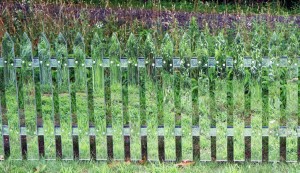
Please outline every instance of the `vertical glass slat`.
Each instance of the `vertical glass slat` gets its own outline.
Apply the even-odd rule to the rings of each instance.
[[[85,58],[86,74],[86,78],[87,96],[87,108],[89,120],[89,131],[90,149],[90,159],[92,160],[96,160],[96,130],[95,125],[94,103],[94,99],[93,76],[93,60],[89,58],[87,58],[86,60]]]
[[[190,73],[191,83],[192,97],[191,95],[192,103],[192,131],[193,151],[193,160],[196,161],[200,160],[200,138],[199,115],[199,88],[198,84],[199,72],[198,62],[197,58],[192,58],[191,61]]]
[[[216,89],[215,84],[216,74],[215,59],[216,58],[212,57],[208,59],[208,70],[209,88],[209,116],[211,120],[210,124],[211,132],[210,131],[211,139],[211,159],[212,161],[216,161],[216,121],[216,112],[215,93]]]
[[[234,109],[233,104],[233,75],[234,77],[233,68],[233,59],[230,57],[226,59],[226,76],[227,82],[226,80],[227,86],[227,126],[227,130],[235,129],[233,127],[234,124],[233,121],[233,113]],[[233,162],[234,160],[234,139],[233,134],[229,135],[228,131],[227,134],[227,159],[229,162]]]
[[[164,99],[163,90],[163,70],[162,66],[163,62],[162,63],[162,58],[156,58],[155,61],[155,73],[156,81],[155,79],[156,84],[157,102],[157,110],[158,132],[158,153],[159,161],[162,162],[165,160],[165,145],[164,138],[165,140],[164,133],[164,114],[163,97]]]
[[[286,160],[286,140],[287,140],[286,136],[287,116],[288,115],[286,115],[288,111],[286,111],[287,105],[287,80],[288,66],[287,68],[288,62],[288,58],[285,56],[284,56],[280,58],[280,66],[279,71],[280,79],[280,125],[279,129],[280,147],[280,160],[281,162],[285,162]]]
[[[89,147],[90,149],[89,138],[89,116],[93,117],[93,113],[89,115],[89,107],[90,101],[87,94],[87,73],[92,73],[91,69],[87,68],[86,64],[86,58],[85,45],[83,36],[79,33],[77,33],[74,41],[73,50],[75,60],[76,92],[76,99],[77,97],[76,103],[77,109],[78,129],[78,133],[79,141],[78,145],[79,149],[79,155],[80,159],[86,159],[90,158],[90,154]],[[91,72],[87,72],[88,69]]]
[[[145,58],[141,57],[138,60],[138,76],[139,96],[139,105],[140,127],[141,148],[141,160],[146,161],[148,160],[148,156],[147,129],[147,123],[146,104],[146,73]]]
[[[59,118],[57,115],[54,119],[55,133],[55,139],[57,147],[61,142],[61,152],[59,146],[55,152],[58,159],[61,154],[61,157],[67,159],[71,159],[73,154],[72,147],[72,137],[71,133],[72,129],[71,120],[71,114],[70,109],[71,105],[69,95],[69,76],[68,57],[67,44],[64,36],[60,33],[57,38],[55,44],[56,59],[58,64],[57,71],[57,79],[58,87],[58,93],[59,99],[58,97],[59,113]]]
[[[58,71],[59,67],[57,67],[61,64],[58,64],[58,60],[56,59],[50,59],[51,72],[52,82],[52,100],[53,98],[52,105],[52,109],[54,117],[54,129],[56,154],[56,158],[58,159],[62,159],[62,150],[60,126],[60,114],[59,95],[59,89],[58,78],[59,80]]]
[[[70,103],[70,107],[72,126],[72,134],[73,152],[73,159],[79,159],[79,153],[78,134],[78,121],[77,117],[76,92],[76,87],[75,68],[75,59],[68,59],[69,75],[69,85]]]
[[[123,57],[120,60],[121,75],[122,91],[122,104],[123,122],[123,127],[124,145],[124,160],[126,161],[130,161],[130,138],[130,119],[128,111],[128,62],[127,58]]]
[[[41,107],[43,123],[41,126],[40,130],[38,128],[38,134],[41,129],[42,133],[41,136],[44,136],[44,144],[45,142],[44,153],[45,153],[44,157],[48,159],[54,159],[56,155],[55,149],[54,130],[53,114],[52,109],[53,100],[51,96],[52,94],[52,81],[50,63],[50,44],[44,33],[43,32],[39,39],[38,48],[38,55],[40,63],[40,72],[41,86],[40,90],[41,94]]]
[[[106,123],[106,127],[107,145],[107,158],[109,162],[113,160],[114,156],[113,143],[112,121],[112,117],[111,98],[111,77],[110,66],[110,62],[109,58],[103,58],[104,79],[104,95],[105,109]]]
[[[181,114],[181,97],[180,99],[181,83],[181,60],[178,58],[173,58],[173,74],[174,78],[173,82],[174,98],[175,117],[175,145],[176,161],[179,162],[182,160],[182,141]]]
[[[4,159],[8,159],[9,158],[11,154],[11,150],[10,141],[11,141],[9,131],[9,125],[8,127],[9,121],[8,115],[9,113],[9,107],[7,104],[7,95],[9,95],[8,88],[9,90],[9,84],[10,78],[9,74],[11,69],[10,64],[13,64],[14,56],[14,44],[10,37],[8,33],[5,33],[2,43],[2,56],[4,64],[2,65],[5,67],[0,67],[0,80],[1,78],[0,87],[1,108],[2,118],[2,131],[3,143],[4,155]]]
[[[38,147],[36,131],[36,123],[35,100],[35,96],[34,92],[35,88],[34,79],[33,67],[32,56],[32,44],[27,34],[25,33],[24,32],[20,45],[20,57],[22,61],[23,75],[23,82],[22,80],[24,99],[24,113],[26,122],[26,129],[27,151],[27,158],[30,159],[37,159],[38,157]]]
[[[244,57],[244,128],[251,128],[251,87],[250,89],[251,83],[251,61],[252,63],[251,57]],[[251,136],[246,136],[245,138],[244,136],[245,148],[245,160],[247,161],[251,161]]]
[[[23,81],[24,83],[23,76],[23,69],[22,60],[20,59],[15,59],[16,73],[16,81],[18,104],[19,123],[20,131],[19,130],[20,136],[20,141],[21,149],[22,159],[27,159],[27,147],[26,130],[26,126],[24,106],[24,100]]]
[[[269,160],[269,138],[268,134],[269,118],[269,75],[269,59],[268,57],[264,57],[262,61],[262,74],[261,79],[262,99],[262,142],[262,161],[264,162],[268,162]]]

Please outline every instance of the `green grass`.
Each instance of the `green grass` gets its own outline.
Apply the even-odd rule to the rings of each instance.
[[[109,165],[105,163],[83,162],[73,162],[47,161],[6,161],[0,163],[0,169],[3,172],[34,172],[38,173],[59,172],[65,173],[78,172],[86,173],[84,172],[101,172],[105,173],[114,172],[162,172],[166,173],[173,172],[189,173],[196,172],[200,172],[207,173],[205,172],[232,173],[246,172],[253,173],[265,173],[274,172],[272,173],[290,172],[294,173],[299,172],[300,166],[299,164],[240,164],[242,165],[234,164],[227,164],[205,163],[198,163],[191,167],[179,168],[172,164],[155,164],[141,165],[121,163],[116,163],[112,165]]]

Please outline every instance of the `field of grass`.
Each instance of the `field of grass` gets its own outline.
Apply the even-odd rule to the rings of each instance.
[[[58,172],[67,173],[78,172],[82,173],[89,172],[101,172],[105,173],[116,172],[161,172],[165,173],[172,172],[176,173],[177,172],[181,173],[185,172],[189,173],[196,172],[211,173],[209,172],[224,173],[240,173],[244,172],[255,173],[272,173],[290,172],[294,173],[299,172],[299,164],[240,164],[242,165],[234,164],[227,164],[205,163],[198,163],[193,166],[186,167],[182,168],[178,168],[172,164],[155,164],[141,165],[121,163],[116,163],[109,165],[105,163],[83,162],[71,162],[49,161],[50,162],[42,161],[7,161],[0,163],[0,170],[3,172],[32,172],[39,173]]]

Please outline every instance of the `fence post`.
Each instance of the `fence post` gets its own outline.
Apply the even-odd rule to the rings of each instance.
[[[233,162],[234,160],[234,139],[233,141],[234,136],[233,119],[233,78],[234,74],[233,69],[233,59],[232,57],[228,57],[226,60],[226,65],[227,91],[227,133],[227,159],[229,162]]]
[[[65,39],[61,33],[60,32],[56,40],[55,45],[56,59],[52,59],[50,60],[54,62],[49,64],[51,64],[52,83],[54,86],[52,93],[53,93],[53,100],[54,106],[53,104],[54,118],[54,132],[55,136],[56,154],[56,158],[58,159],[62,159],[62,142],[61,131],[62,133],[60,118],[61,120],[60,103],[60,98],[59,94],[63,92],[65,87],[64,84],[66,84],[64,80],[68,80],[68,76],[64,75],[66,74],[66,68],[68,73],[67,61],[68,63],[67,54],[67,44],[65,40]]]
[[[86,82],[87,94],[87,108],[89,120],[89,131],[90,149],[90,159],[92,160],[96,160],[96,135],[94,111],[94,86],[93,82],[94,80],[93,65],[95,61],[94,61],[90,58],[86,58],[85,61]]]
[[[24,32],[20,45],[20,57],[22,61],[22,82],[21,84],[26,86],[27,87],[23,86],[23,90],[24,102],[24,120],[26,127],[23,131],[21,138],[24,136],[23,138],[25,138],[26,139],[22,140],[27,142],[28,137],[32,131],[35,131],[31,128],[36,128],[33,126],[27,125],[26,121],[29,122],[33,122],[35,121],[31,121],[36,117],[32,116],[29,112],[33,111],[34,107],[34,103],[35,99],[33,98],[36,97],[29,94],[29,93],[34,90],[33,76],[32,59],[32,44],[27,34],[25,33]],[[22,143],[24,144],[23,146],[24,150],[21,149],[23,153],[22,155],[25,156],[25,152],[26,154],[26,160],[31,155],[28,153],[37,152],[31,149],[33,148],[27,145],[28,144]],[[25,144],[26,146],[26,152],[25,149]],[[31,139],[33,140],[35,137]],[[25,159],[24,156],[23,159]]]
[[[181,100],[180,96],[181,72],[181,60],[178,58],[173,58],[173,64],[174,86],[174,98],[175,116],[175,136],[176,154],[176,161],[178,162],[182,160],[182,137],[181,118]]]
[[[61,64],[59,60],[55,58],[51,58],[50,60],[50,64],[52,80],[52,99],[53,97],[52,106],[54,117],[54,130],[55,138],[56,154],[56,158],[58,159],[62,159],[62,147],[61,138],[60,119],[60,114],[59,95],[59,87],[58,82],[59,76],[58,69],[60,69]]]
[[[122,103],[123,123],[123,127],[124,145],[124,151],[125,161],[130,161],[130,123],[128,111],[128,62],[127,58],[123,57],[120,60],[121,75],[122,89]]]
[[[212,161],[216,161],[216,135],[217,131],[216,126],[216,121],[215,116],[216,118],[215,97],[215,80],[217,76],[216,73],[216,68],[215,66],[216,62],[214,57],[210,57],[208,60],[208,70],[209,88],[209,102],[210,110],[209,112],[211,120],[210,130],[211,142],[211,159]]]
[[[163,68],[162,63],[163,65],[162,59],[161,57],[157,57],[155,60],[155,69],[156,83],[157,101],[157,107],[158,113],[157,117],[158,121],[158,127],[157,131],[158,135],[158,153],[159,161],[161,162],[165,161],[165,153],[164,134],[164,113],[163,108],[164,110],[163,101]]]
[[[262,96],[262,161],[264,162],[268,162],[269,160],[269,136],[268,132],[269,128],[268,129],[269,121],[269,87],[268,89],[269,81],[269,70],[268,70],[270,61],[268,57],[263,57],[262,62],[262,74],[261,78]]]
[[[19,59],[15,58],[14,63],[15,70],[16,76],[16,82],[18,106],[19,121],[20,133],[20,141],[21,147],[22,159],[27,159],[27,148],[26,129],[25,113],[24,98],[24,91],[23,87],[24,83],[24,69],[26,68],[25,63],[25,59]],[[28,39],[27,35],[26,34],[25,39]]]
[[[244,57],[244,110],[245,108],[244,117],[244,126],[245,130],[251,130],[251,90],[250,86],[251,78],[251,67],[252,61],[251,57]],[[251,161],[251,135],[248,134],[247,136],[244,136],[245,148],[245,161]]]
[[[280,64],[279,62],[280,68],[279,72],[280,74],[280,126],[279,130],[280,142],[280,161],[285,162],[286,162],[286,116],[287,110],[286,112],[287,96],[287,83],[288,63],[288,59],[286,56],[282,56],[281,58],[280,56]]]
[[[190,63],[190,70],[189,68],[191,81],[192,95],[192,130],[193,150],[193,160],[196,161],[200,160],[200,136],[199,117],[199,95],[198,97],[199,88],[198,84],[199,72],[198,62],[197,58],[191,58]]]
[[[43,127],[42,108],[41,89],[41,85],[40,66],[40,62],[38,58],[34,58],[32,59],[33,75],[35,87],[35,97],[36,121],[37,131],[36,133],[38,137],[38,146],[39,156],[40,158],[45,156],[44,145],[44,134]]]
[[[106,128],[107,144],[107,148],[108,162],[112,161],[113,157],[113,138],[112,119],[111,100],[111,79],[110,62],[109,58],[105,58],[105,56],[102,61],[103,61],[104,77],[104,97],[105,105],[106,123]]]
[[[148,159],[147,140],[147,125],[146,106],[146,90],[145,86],[146,82],[145,83],[146,77],[146,76],[145,57],[139,57],[138,60],[138,75],[139,93],[140,111],[139,110],[140,118],[140,128],[141,144],[141,156],[143,161],[147,161]]]
[[[73,152],[73,159],[78,159],[79,157],[79,153],[78,134],[78,126],[77,115],[76,96],[76,86],[75,69],[77,60],[76,59],[76,62],[74,58],[69,58],[68,60],[69,82],[69,86],[70,102],[71,108],[70,108],[72,124],[72,134]]]
[[[14,53],[14,44],[10,37],[8,33],[5,33],[5,35],[2,42],[2,58],[0,61],[0,96],[1,100],[2,126],[2,135],[3,139],[4,155],[4,159],[8,159],[10,155],[10,142],[9,131],[8,122],[7,111],[6,92],[7,86],[9,82],[9,74],[8,76],[9,70],[9,65],[13,63],[14,58],[12,56]]]

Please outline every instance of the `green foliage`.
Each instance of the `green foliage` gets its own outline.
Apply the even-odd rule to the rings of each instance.
[[[173,55],[174,47],[173,43],[168,33],[166,33],[163,39],[161,46],[161,54],[164,60],[169,61],[170,61]]]

